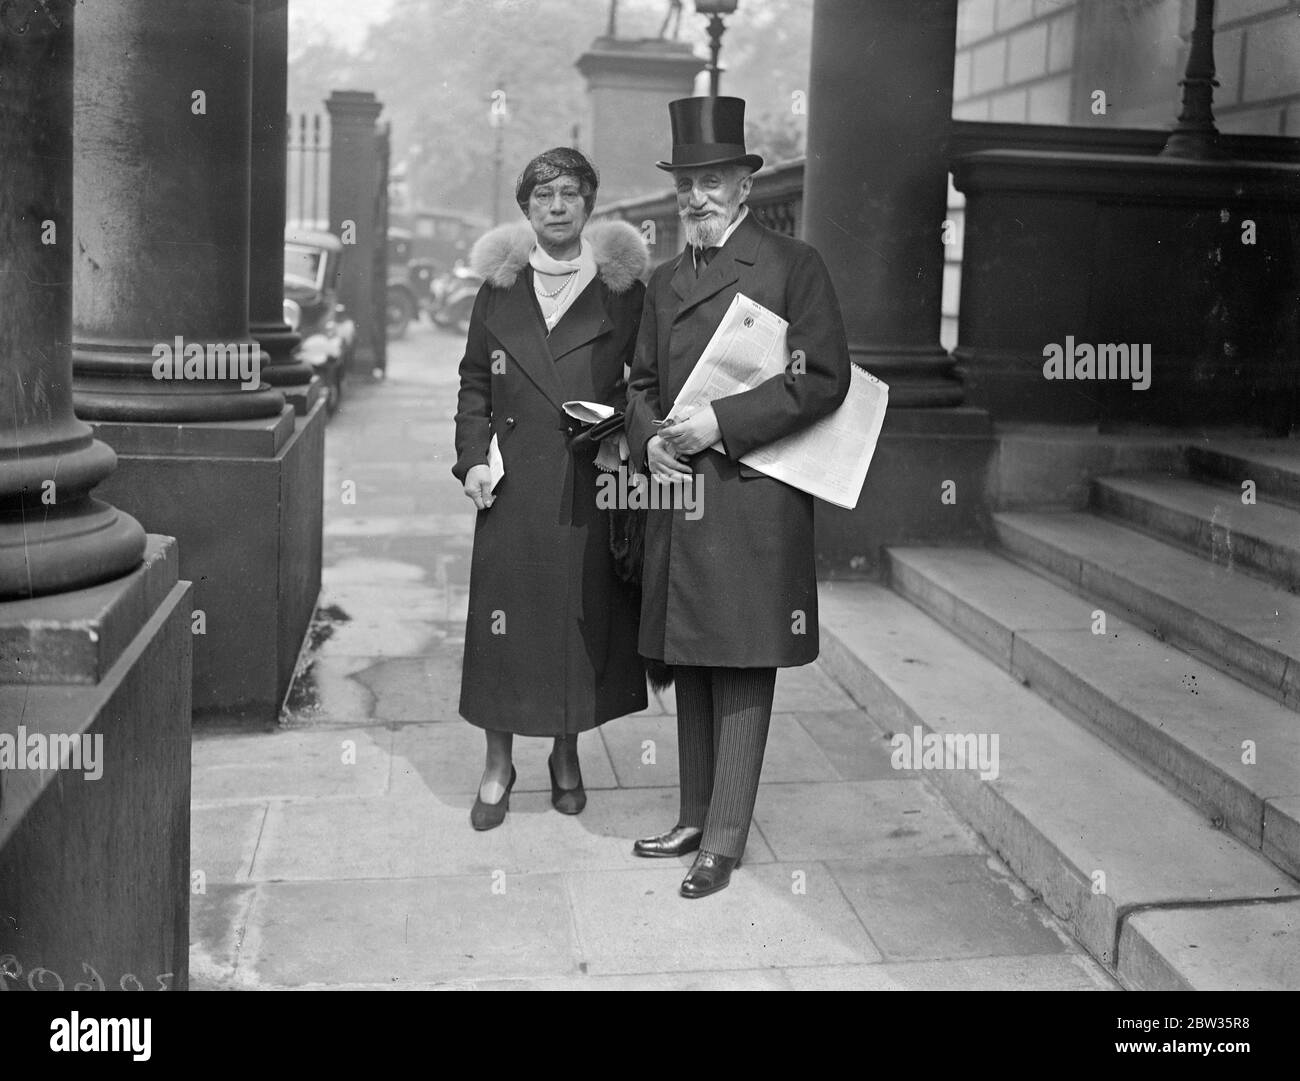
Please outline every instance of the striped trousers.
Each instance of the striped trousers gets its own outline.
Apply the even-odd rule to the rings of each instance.
[[[754,808],[772,710],[776,668],[729,668],[674,666],[677,712],[680,788],[680,825],[704,829],[700,848],[716,854],[739,858],[743,853]]]

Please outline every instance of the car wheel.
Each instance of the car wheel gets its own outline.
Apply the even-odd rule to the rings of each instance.
[[[410,322],[415,315],[413,302],[405,291],[393,288],[388,290],[386,306],[386,331],[389,340],[398,340],[404,336]]]

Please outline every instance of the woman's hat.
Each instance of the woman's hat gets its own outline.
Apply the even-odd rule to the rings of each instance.
[[[756,171],[764,165],[762,156],[747,153],[744,142],[744,100],[736,97],[691,97],[671,101],[669,107],[673,144],[671,162],[657,161],[657,167],[668,170],[737,163],[746,164]]]

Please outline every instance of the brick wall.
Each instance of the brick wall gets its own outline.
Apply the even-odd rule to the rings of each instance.
[[[1220,85],[1215,94],[1215,112],[1221,131],[1300,136],[1300,3],[1277,0],[1219,0],[1216,9],[1216,70]]]
[[[959,0],[954,79],[953,119],[1169,129],[1180,111],[1181,88],[1194,12],[1194,0]],[[1217,0],[1215,117],[1224,132],[1300,135],[1300,0]],[[950,215],[956,240],[946,246],[942,342],[949,349],[956,343],[961,250],[962,196],[950,187]],[[1105,114],[1093,111],[1094,92],[1105,91]]]
[[[1077,2],[1069,0],[960,0],[954,78],[954,119],[1060,124],[1069,122],[1071,71],[1074,65],[1076,42],[1075,27]]]

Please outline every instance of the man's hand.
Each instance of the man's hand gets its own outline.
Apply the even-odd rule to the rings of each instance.
[[[692,470],[686,463],[678,459],[666,445],[665,441],[658,432],[650,438],[647,444],[646,457],[651,476],[667,479],[680,479],[692,475]]]
[[[708,405],[698,410],[688,417],[661,428],[658,434],[670,452],[677,458],[685,458],[704,450],[720,440],[722,434],[712,406]]]
[[[475,505],[477,509],[482,510],[488,509],[495,501],[491,491],[491,472],[489,466],[485,464],[479,464],[472,467],[467,473],[464,484],[464,493]]]

